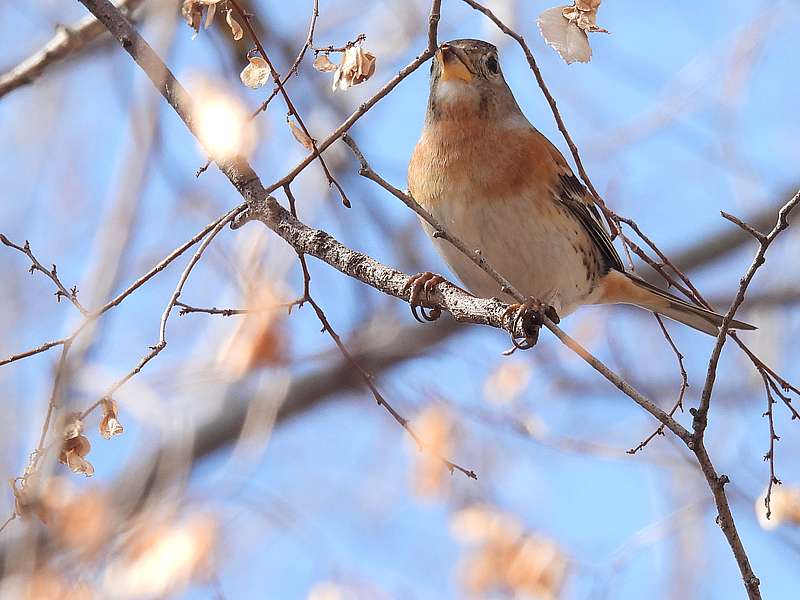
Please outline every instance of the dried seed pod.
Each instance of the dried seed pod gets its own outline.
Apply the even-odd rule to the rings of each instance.
[[[362,83],[374,74],[376,57],[374,55],[366,51],[360,46],[351,46],[345,51],[343,59],[334,74],[334,80],[332,86],[333,91],[340,90],[345,90],[352,86]]]
[[[244,68],[240,74],[241,81],[248,87],[252,89],[257,89],[265,85],[271,78],[271,70],[268,63],[263,57],[256,55],[248,56],[248,65]]]

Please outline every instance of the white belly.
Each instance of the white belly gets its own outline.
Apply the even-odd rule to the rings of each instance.
[[[588,275],[586,250],[593,247],[583,227],[569,212],[549,199],[535,201],[525,198],[495,198],[483,200],[457,195],[457,190],[452,190],[445,198],[425,207],[454,235],[458,237],[471,249],[480,249],[486,260],[524,294],[552,305],[561,316],[565,316],[581,305],[591,302],[596,281]],[[500,297],[509,300],[494,280],[447,241],[435,237],[432,241],[451,269],[471,293],[483,297]],[[422,222],[428,234],[432,235],[432,227]]]

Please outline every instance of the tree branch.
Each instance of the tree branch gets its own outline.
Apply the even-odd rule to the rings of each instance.
[[[68,27],[57,25],[54,37],[41,48],[18,65],[0,76],[0,98],[18,88],[32,83],[47,69],[53,65],[80,51],[106,31],[106,27],[92,16],[88,16]],[[144,0],[118,0],[117,7],[126,14],[131,14]]]
[[[74,286],[68,290],[58,277],[57,268],[54,263],[49,271],[38,260],[34,255],[27,240],[22,247],[10,241],[4,234],[0,234],[0,243],[17,250],[26,255],[31,262],[29,272],[39,271],[49,278],[55,285],[57,289],[55,293],[58,303],[62,297],[69,299],[69,300],[82,315],[86,316],[90,313],[83,306],[78,299],[77,294],[77,287]]]
[[[710,358],[705,381],[698,409],[694,413],[694,419],[693,426],[696,437],[701,437],[707,426],[707,419],[713,387],[715,382],[718,362],[734,315],[744,300],[747,289],[759,268],[764,264],[766,251],[779,234],[789,226],[788,216],[800,202],[800,190],[779,211],[777,221],[770,233],[760,239],[759,248],[750,266],[741,281],[736,296],[724,317],[716,343]]]

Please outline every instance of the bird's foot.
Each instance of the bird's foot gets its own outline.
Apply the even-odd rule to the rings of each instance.
[[[412,276],[403,288],[404,292],[410,290],[410,295],[409,302],[414,318],[421,323],[434,321],[438,319],[441,315],[442,310],[440,306],[428,303],[424,304],[420,301],[423,294],[427,297],[434,289],[435,286],[447,280],[440,275],[427,271]]]
[[[558,324],[560,319],[554,307],[530,298],[523,303],[517,303],[509,305],[504,314],[502,319],[511,318],[512,342],[514,346],[510,352],[519,349],[526,350],[531,348],[537,344],[540,329],[544,322],[545,317]],[[518,330],[522,332],[522,336],[517,335]]]

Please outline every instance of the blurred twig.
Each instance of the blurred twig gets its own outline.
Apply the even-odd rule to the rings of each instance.
[[[198,466],[201,460],[225,448],[239,439],[247,427],[250,432],[255,431],[247,423],[254,399],[235,388],[224,401],[225,410],[209,416],[178,437],[168,437],[146,455],[134,458],[129,465],[121,469],[119,478],[109,487],[114,491],[113,505],[120,522],[127,522],[127,518],[147,505],[148,499],[156,497],[166,489],[173,487],[183,474],[186,463],[191,468]],[[443,319],[423,329],[412,325],[393,328],[391,333],[364,337],[351,343],[353,358],[372,373],[379,373],[426,353],[452,336],[466,331],[451,320]],[[275,415],[275,425],[285,424],[323,405],[343,398],[345,392],[357,389],[363,384],[363,379],[354,373],[351,363],[343,357],[325,366],[293,380]],[[0,579],[9,575],[14,569],[24,565],[8,560],[25,540],[14,541],[8,538],[0,547]],[[47,530],[39,530],[38,546],[43,551],[37,555],[41,559],[56,550],[56,543]],[[169,458],[178,455],[188,462],[179,464]],[[255,423],[256,430],[265,423]]]
[[[117,390],[133,377],[140,372],[143,367],[160,353],[167,345],[166,329],[168,320],[192,271],[199,261],[206,249],[220,231],[240,213],[239,209],[233,209],[222,218],[218,220],[215,226],[208,234],[197,249],[182,273],[169,301],[166,306],[161,317],[158,342],[150,347],[150,351],[142,357],[135,367],[123,377],[109,387],[105,394],[98,400],[85,409],[81,414],[81,420],[106,400],[110,399]]]
[[[56,25],[56,35],[43,47],[34,53],[18,65],[0,76],[0,98],[20,87],[32,83],[49,67],[79,52],[108,30],[96,19],[90,15],[68,27],[61,25]],[[119,0],[115,3],[123,13],[129,15],[141,5],[144,0]]]

